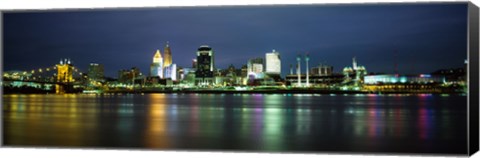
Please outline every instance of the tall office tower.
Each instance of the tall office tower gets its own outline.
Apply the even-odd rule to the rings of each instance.
[[[195,72],[196,80],[196,85],[204,86],[211,85],[213,84],[214,70],[214,51],[210,47],[206,45],[202,45],[197,51],[197,68]]]
[[[90,79],[94,81],[102,81],[104,77],[104,66],[102,64],[94,63],[90,63],[88,70],[88,75],[89,79]]]
[[[266,53],[266,58],[265,56],[266,62],[266,73],[269,74],[274,74],[279,75],[281,72],[281,65],[280,54],[274,50],[271,51],[273,52]]]
[[[172,63],[172,56],[170,46],[169,48],[169,44],[168,41],[164,49],[164,61],[163,66],[166,67],[170,66]]]
[[[254,58],[256,59],[252,59],[248,60],[248,65],[247,63],[248,71],[248,76],[249,76],[253,75],[255,79],[262,78],[263,78],[263,71],[264,73],[263,66],[263,59],[261,58]]]
[[[299,54],[296,59],[297,59],[297,86],[301,86],[301,64],[300,66],[301,59],[301,55]]]
[[[157,50],[153,58],[153,62],[150,67],[150,76],[157,76],[161,78],[165,77],[164,76],[163,73],[163,58],[162,58],[160,50]]]

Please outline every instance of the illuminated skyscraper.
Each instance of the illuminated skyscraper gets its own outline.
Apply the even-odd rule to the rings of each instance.
[[[266,58],[265,56],[266,62],[266,73],[269,74],[280,74],[281,72],[281,62],[279,53],[274,50],[272,52],[266,53]]]
[[[150,76],[159,76],[157,77],[163,78],[163,58],[162,58],[160,50],[157,50],[153,58],[153,62],[150,67]]]
[[[196,85],[206,86],[207,85],[211,85],[213,84],[214,70],[214,51],[210,47],[206,45],[202,45],[197,51],[197,68],[195,72],[196,80]]]
[[[171,65],[172,63],[172,57],[171,50],[169,46],[169,45],[168,41],[164,49],[164,60],[163,67],[167,67]]]
[[[177,67],[175,63],[171,64],[163,69],[166,71],[164,71],[165,73],[165,78],[169,78],[174,81],[178,80],[177,79]]]

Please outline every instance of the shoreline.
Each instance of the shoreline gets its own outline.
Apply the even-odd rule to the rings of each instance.
[[[332,90],[246,90],[242,91],[232,90],[144,90],[140,91],[122,90],[117,90],[115,91],[107,91],[96,93],[95,92],[91,93],[64,93],[67,94],[143,94],[159,93],[172,94],[468,94],[463,92],[455,92],[449,91],[445,92],[431,91],[381,91],[374,92],[370,91],[354,91]],[[50,93],[46,92],[42,93],[25,93],[5,92],[4,90],[3,95],[10,94],[56,94],[54,93]]]

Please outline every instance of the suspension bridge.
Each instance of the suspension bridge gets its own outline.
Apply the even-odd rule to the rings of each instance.
[[[84,88],[89,81],[88,76],[79,69],[73,65],[69,59],[62,59],[59,63],[52,66],[40,68],[33,69],[26,71],[14,71],[4,72],[3,77],[3,83],[2,83],[4,87],[10,87],[14,88],[25,87],[41,89],[47,91],[54,91],[58,94],[67,93],[71,93],[76,90]]]

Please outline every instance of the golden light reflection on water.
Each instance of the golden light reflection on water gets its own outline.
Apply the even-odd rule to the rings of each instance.
[[[168,148],[169,144],[167,126],[168,121],[166,108],[168,104],[167,100],[163,98],[166,96],[163,94],[155,94],[150,96],[152,104],[149,105],[150,109],[146,112],[148,113],[146,121],[148,120],[146,133],[144,138],[146,143],[146,146],[150,148]]]

